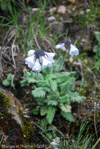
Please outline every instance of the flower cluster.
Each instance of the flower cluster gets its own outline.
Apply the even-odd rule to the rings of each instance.
[[[38,50],[31,50],[28,52],[28,56],[25,60],[25,64],[27,64],[29,68],[31,68],[33,71],[40,72],[42,68],[51,67],[52,65],[52,63],[54,63],[53,57],[55,56],[55,53],[49,53],[44,51],[40,49],[36,49]]]
[[[72,56],[70,57],[74,57],[74,55],[78,55],[79,53],[79,51],[76,46],[72,44],[71,40],[67,40],[63,43],[61,43],[55,46],[57,47],[54,48],[59,49],[63,49],[61,50],[66,51],[66,49],[65,45],[68,44],[70,45],[70,49],[69,54]]]

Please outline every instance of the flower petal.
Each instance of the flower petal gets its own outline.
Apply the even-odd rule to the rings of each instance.
[[[71,44],[70,46],[71,46],[70,52],[69,53],[71,56],[72,58],[74,55],[78,55],[79,54],[79,50],[76,48],[77,47]]]
[[[54,48],[58,49],[62,49],[64,52],[66,50],[65,45],[65,43],[61,43],[55,46],[57,47]]]
[[[44,57],[52,63],[54,63],[53,57],[55,56],[55,53],[51,53],[45,52],[46,55],[48,55]]]
[[[39,62],[39,59],[36,59],[36,61],[33,67],[32,68],[33,72],[34,71],[40,72],[41,70],[41,66]]]
[[[52,65],[52,63],[46,59],[46,58],[42,56],[42,68],[51,67]]]
[[[32,56],[34,54],[35,50],[29,50],[28,53],[28,57]]]
[[[34,66],[35,62],[35,55],[28,57],[25,59],[25,64],[27,64],[29,68],[32,68]]]

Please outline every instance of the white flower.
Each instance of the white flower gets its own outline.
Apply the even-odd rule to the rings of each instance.
[[[55,56],[55,53],[51,53],[45,52],[46,56],[47,55],[46,59],[47,59],[52,63],[54,63],[53,57]]]
[[[39,62],[39,59],[36,59],[36,61],[32,68],[33,72],[34,71],[40,72],[41,70],[41,66]]]
[[[52,63],[47,59],[43,56],[42,57],[42,67],[44,68],[53,66],[52,65]]]
[[[54,48],[58,49],[62,49],[64,52],[66,50],[65,45],[65,43],[61,43],[55,46],[57,47]]]
[[[42,68],[51,67],[52,65],[52,63],[54,63],[53,57],[55,56],[55,53],[49,53],[39,49],[35,50],[32,50],[28,51],[28,56],[25,60],[25,64],[27,64],[29,68],[30,68],[34,71],[40,72],[41,70],[41,66],[42,64]]]
[[[74,55],[78,55],[79,54],[79,50],[76,48],[77,47],[72,44],[70,44],[71,48],[69,53],[71,56],[72,58]]]

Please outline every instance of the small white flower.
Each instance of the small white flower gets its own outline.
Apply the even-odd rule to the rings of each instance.
[[[55,46],[57,47],[54,48],[58,49],[62,49],[64,52],[66,50],[65,45],[65,43],[61,43]]]
[[[71,47],[69,54],[70,54],[72,58],[74,55],[78,55],[79,54],[79,50],[76,48],[77,47],[72,44],[70,44],[70,48]]]
[[[33,72],[34,71],[40,72],[41,70],[41,66],[39,62],[39,59],[36,59],[36,61],[32,68]]]

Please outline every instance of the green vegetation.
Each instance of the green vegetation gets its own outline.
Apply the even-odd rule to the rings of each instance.
[[[30,83],[33,87],[32,94],[35,99],[37,103],[37,106],[41,107],[39,108],[41,116],[45,116],[48,123],[51,124],[53,121],[56,111],[60,111],[60,114],[67,120],[71,122],[74,120],[72,115],[71,112],[71,103],[74,102],[79,102],[83,101],[84,97],[79,96],[79,93],[75,91],[74,90],[74,84],[75,78],[72,76],[76,73],[74,72],[60,72],[59,74],[59,71],[63,69],[62,63],[63,65],[64,61],[63,63],[63,57],[61,57],[54,63],[53,67],[44,69],[42,72],[44,74],[39,73],[29,72],[25,72],[24,75],[24,79],[20,82],[22,87],[26,85],[30,85]],[[34,109],[33,111],[33,115],[35,113],[36,115],[37,110]]]
[[[14,87],[13,78],[13,76],[10,72],[7,77],[7,79],[6,79],[1,83],[5,86],[9,86]]]
[[[100,32],[96,31],[95,34],[95,36],[98,42],[98,45],[95,45],[93,49],[94,53],[95,51],[95,56],[94,56],[96,64],[96,69],[99,70],[100,70]]]
[[[7,108],[11,107],[11,103],[9,98],[0,90],[0,100],[1,98],[0,105],[0,110],[3,108]]]
[[[99,0],[96,1],[92,0],[90,2],[90,7],[85,9],[85,10],[80,7],[81,8],[77,9],[77,14],[80,14],[80,17],[77,15],[72,14],[73,17],[75,22],[79,24],[81,28],[82,27],[83,28],[89,26],[87,27],[94,28],[98,28],[99,26],[98,25],[98,21],[96,20],[99,15],[100,15],[99,4]]]

